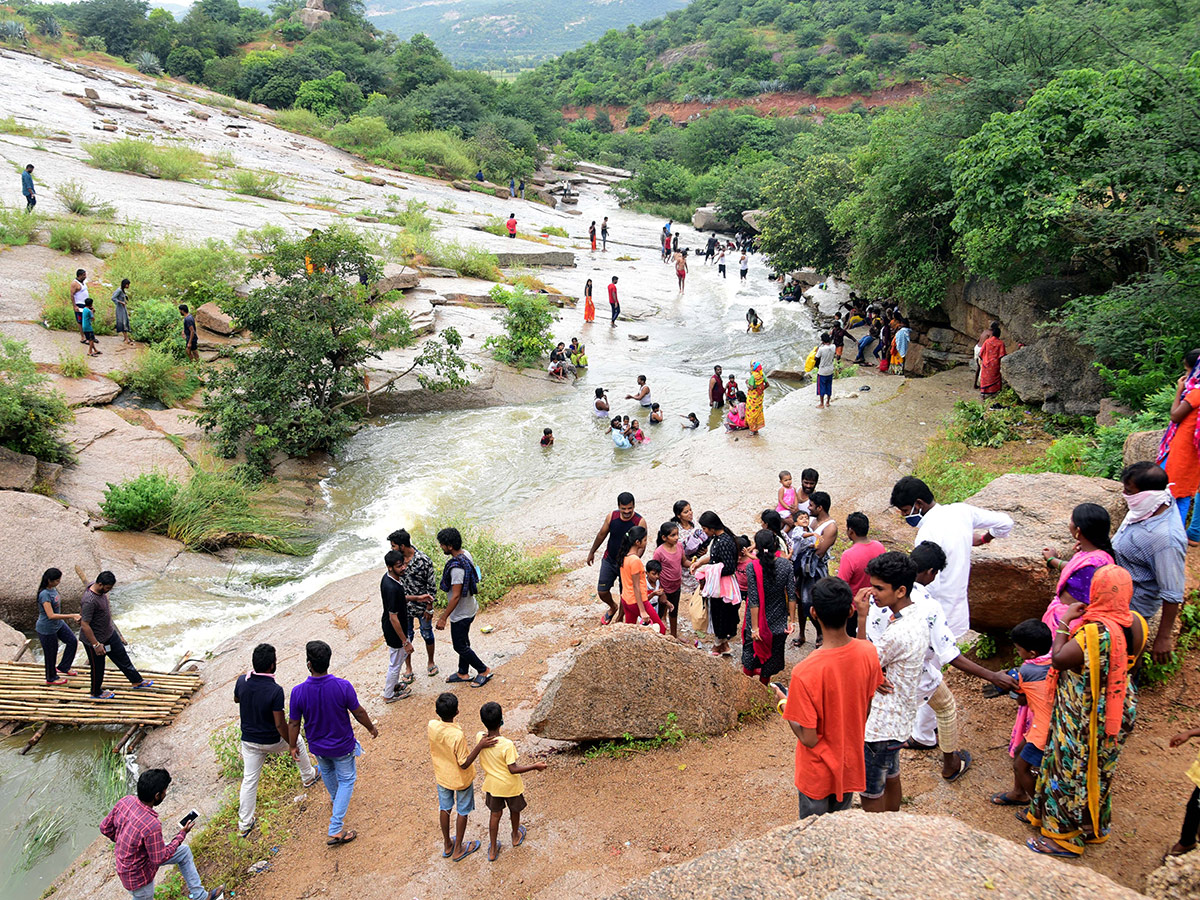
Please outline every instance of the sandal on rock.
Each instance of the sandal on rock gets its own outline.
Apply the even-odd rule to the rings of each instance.
[[[332,837],[327,840],[327,846],[339,846],[353,841],[357,835],[355,831],[351,830],[336,836]]]
[[[436,676],[439,672],[439,667],[435,664],[429,664],[427,668],[427,674],[430,676]]]
[[[966,750],[958,750],[957,755],[961,764],[957,772],[953,775],[944,779],[949,783],[953,783],[960,779],[970,768],[972,760],[971,754]]]
[[[456,672],[446,679],[446,683],[453,684],[462,683],[466,683],[470,681],[470,678]]]
[[[489,672],[487,673],[482,673],[477,676],[470,683],[472,688],[480,688],[487,684],[493,677],[493,673]]]
[[[1036,837],[1027,839],[1026,844],[1027,848],[1036,853],[1058,857],[1067,858],[1077,858],[1078,854],[1072,852],[1064,849],[1044,838]]]
[[[1008,791],[996,792],[991,797],[991,804],[997,806],[1023,806],[1028,804],[1029,800],[1015,800],[1010,797]]]
[[[456,857],[452,857],[452,860],[456,862],[460,861],[466,857],[479,850],[481,845],[478,840],[472,840],[463,846],[463,851],[461,855]]]
[[[415,673],[410,672],[403,675],[400,680],[400,684],[411,685],[415,680]]]

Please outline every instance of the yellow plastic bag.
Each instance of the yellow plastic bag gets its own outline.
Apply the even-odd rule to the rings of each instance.
[[[816,366],[817,349],[815,346],[805,360],[804,371],[807,373],[811,372]]]
[[[689,601],[689,613],[693,630],[697,634],[704,634],[708,632],[709,622],[709,616],[707,602],[699,586],[692,595]]]

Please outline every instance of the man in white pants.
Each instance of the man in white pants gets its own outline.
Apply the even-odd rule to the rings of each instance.
[[[993,539],[1007,536],[1012,531],[1013,519],[1005,513],[982,509],[963,503],[944,505],[937,504],[929,487],[921,479],[907,475],[894,485],[890,504],[899,510],[907,523],[917,529],[914,545],[928,541],[940,546],[946,557],[946,566],[927,588],[928,594],[940,603],[945,613],[946,624],[957,641],[969,630],[968,590],[972,547],[988,543]],[[920,708],[911,743],[930,750],[936,746],[936,714],[927,702]]]
[[[405,662],[414,649],[407,635],[405,625],[410,619],[407,609],[407,598],[402,581],[403,572],[407,561],[401,550],[391,550],[384,557],[386,571],[381,580],[380,590],[383,609],[381,621],[381,627],[388,649],[389,661],[385,676],[383,699],[388,703],[412,697],[410,686],[411,674],[401,682],[401,673]]]
[[[272,645],[263,643],[256,646],[252,655],[252,672],[238,677],[235,685],[234,700],[240,706],[241,734],[241,749],[244,765],[244,772],[239,804],[239,832],[244,838],[254,828],[258,785],[262,768],[268,754],[289,752],[287,722],[284,712],[284,690],[275,682],[276,652]],[[301,745],[298,764],[304,786],[308,787],[315,783],[317,776],[305,746]]]

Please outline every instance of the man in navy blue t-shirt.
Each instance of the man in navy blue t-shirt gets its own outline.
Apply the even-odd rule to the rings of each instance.
[[[275,682],[276,652],[272,645],[263,643],[255,647],[252,656],[252,672],[238,677],[235,687],[234,701],[239,704],[241,725],[241,751],[244,763],[244,773],[239,805],[239,831],[243,837],[249,834],[255,823],[258,782],[266,757],[273,753],[289,752],[287,722],[284,713],[284,690]],[[315,783],[317,776],[305,747],[301,747],[298,762],[304,786],[308,787]]]

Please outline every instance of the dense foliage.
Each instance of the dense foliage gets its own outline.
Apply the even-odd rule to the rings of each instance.
[[[198,420],[207,431],[214,432],[218,449],[229,458],[244,449],[249,465],[265,471],[275,453],[302,456],[335,446],[347,433],[356,413],[350,402],[364,391],[365,365],[385,352],[414,342],[407,314],[387,306],[388,296],[372,299],[359,281],[373,285],[379,278],[381,269],[361,237],[347,230],[331,229],[297,241],[278,236],[264,236],[264,254],[251,262],[248,277],[267,282],[244,298],[231,294],[221,301],[222,309],[254,335],[256,344],[231,352],[228,364],[210,373],[205,386],[205,408]],[[445,329],[437,339],[427,341],[413,366],[422,385],[435,389],[461,384],[464,363],[456,351],[462,341],[453,329]]]
[[[501,317],[506,334],[487,338],[485,344],[501,362],[520,367],[535,366],[548,356],[554,345],[551,329],[555,318],[549,302],[544,294],[526,292],[522,287],[508,288],[496,284],[490,292],[491,298],[505,308]]]
[[[28,454],[49,462],[68,462],[72,455],[60,435],[63,425],[72,419],[71,411],[60,393],[44,389],[49,377],[39,372],[25,343],[8,337],[0,336],[0,445],[18,453]]]

